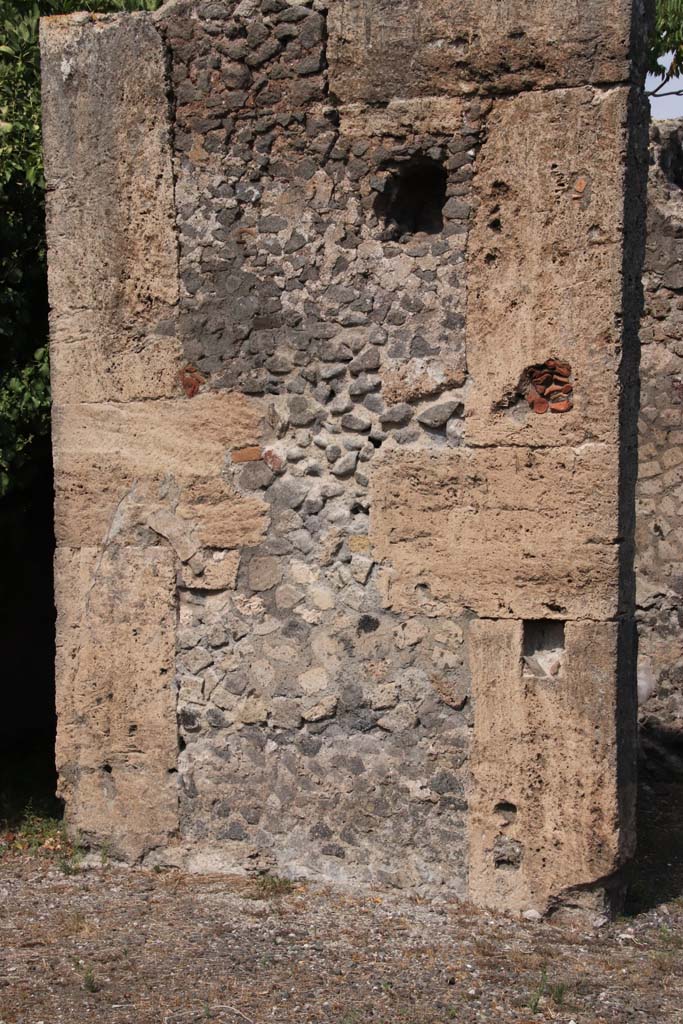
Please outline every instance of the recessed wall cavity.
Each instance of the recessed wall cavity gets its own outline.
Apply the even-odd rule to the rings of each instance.
[[[419,233],[436,234],[442,231],[444,223],[443,211],[447,198],[447,173],[441,161],[418,153],[401,163],[390,165],[381,172],[381,180],[377,187],[381,189],[375,202],[375,211],[384,228],[382,239],[389,241],[404,241],[411,236]]]
[[[539,678],[551,678],[556,679],[562,675],[565,651],[565,623],[557,620],[526,620],[523,627],[523,665],[524,671]]]

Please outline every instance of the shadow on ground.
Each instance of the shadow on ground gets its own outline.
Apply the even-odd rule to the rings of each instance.
[[[672,729],[652,718],[641,724],[637,833],[638,848],[630,873],[626,912],[634,915],[683,896],[683,730]]]

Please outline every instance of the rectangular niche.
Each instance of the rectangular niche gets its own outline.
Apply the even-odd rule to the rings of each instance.
[[[562,675],[565,652],[565,622],[560,620],[542,619],[524,620],[523,627],[522,664],[524,674],[546,679],[555,679]]]

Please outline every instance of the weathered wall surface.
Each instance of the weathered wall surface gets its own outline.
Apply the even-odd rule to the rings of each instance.
[[[95,841],[113,838],[126,858],[151,855],[191,864],[448,889],[495,906],[546,909],[563,896],[613,876],[631,850],[633,793],[632,544],[637,290],[645,150],[632,56],[640,28],[638,5],[622,0],[583,7],[552,2],[533,15],[522,5],[459,4],[455,39],[452,3],[368,4],[249,0],[209,3],[174,0],[152,18],[76,17],[43,23],[50,242],[60,587],[59,765],[71,823]],[[105,125],[96,119],[106,81],[115,83]],[[67,147],[74,133],[86,155],[75,163]]]
[[[683,241],[683,129],[680,122],[656,122],[651,129],[651,160],[648,201],[648,236],[644,277],[645,307],[642,329],[640,448],[637,517],[637,587],[639,638],[639,686],[642,717],[659,727],[680,729],[683,725],[683,651],[681,640],[683,625],[683,525],[681,499],[683,479]]]

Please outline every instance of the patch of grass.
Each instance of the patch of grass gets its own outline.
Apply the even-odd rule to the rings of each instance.
[[[69,847],[63,824],[59,819],[36,812],[30,802],[22,816],[13,827],[5,826],[2,831],[2,840],[6,849],[16,852],[27,852],[31,853],[44,852],[56,854]]]
[[[551,983],[548,980],[547,966],[544,966],[541,972],[540,978],[536,987],[533,991],[526,1005],[535,1014],[539,1012],[542,1001],[548,997],[558,1007],[564,1005],[567,989],[567,985],[563,981]]]
[[[540,1007],[540,1004],[547,991],[547,969],[544,967],[538,984],[533,991],[527,1004],[532,1013],[537,1013]]]
[[[559,982],[549,986],[548,990],[552,1000],[557,1006],[562,1006],[564,1003],[566,992],[566,984],[563,982]]]
[[[15,831],[29,812],[43,818],[59,819],[63,811],[62,802],[55,797],[56,775],[54,760],[54,736],[49,738],[27,739],[20,749],[11,745],[0,750],[0,831]]]
[[[71,846],[70,849],[58,858],[58,866],[64,875],[69,876],[75,875],[79,872],[84,854],[83,850],[76,846]]]
[[[68,938],[80,936],[87,931],[88,923],[85,914],[79,911],[75,911],[65,916],[61,921],[58,928],[59,935],[64,938]]]
[[[264,874],[257,877],[253,882],[251,886],[251,891],[247,894],[249,899],[264,900],[281,897],[292,893],[296,886],[292,880],[269,874]]]
[[[60,869],[67,875],[76,873],[80,866],[84,851],[67,837],[63,821],[51,815],[34,810],[30,802],[21,816],[10,826],[5,822],[0,829],[0,857],[9,854],[18,854],[45,857],[55,861]]]
[[[665,975],[669,975],[672,967],[673,954],[674,950],[668,950],[655,952],[651,961],[653,971],[655,971]]]
[[[95,993],[100,991],[101,986],[97,981],[92,967],[88,967],[84,972],[83,977],[83,986],[84,990],[90,993]]]
[[[659,929],[659,936],[662,943],[665,948],[671,950],[679,950],[683,948],[683,936],[675,932],[666,925],[662,925]]]

